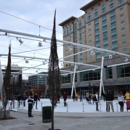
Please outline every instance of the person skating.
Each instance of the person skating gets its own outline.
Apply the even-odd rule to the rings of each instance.
[[[33,117],[32,114],[33,103],[33,99],[29,96],[28,101],[28,117]]]
[[[98,106],[99,99],[99,95],[98,92],[96,92],[95,97],[96,110],[97,111],[99,111]]]
[[[124,97],[122,91],[120,91],[118,97],[118,102],[120,106],[120,112],[123,112],[124,108]]]
[[[39,100],[40,101],[39,97],[38,97],[37,93],[35,93],[34,98],[34,102],[33,106],[36,102],[35,108],[37,109],[37,101]]]
[[[67,101],[67,95],[65,91],[63,95],[64,102],[64,106],[67,106],[66,99]]]
[[[114,98],[114,94],[110,91],[112,90],[108,90],[107,94],[106,95],[106,111],[109,112],[110,112],[110,105],[113,112],[114,112],[113,102]]]

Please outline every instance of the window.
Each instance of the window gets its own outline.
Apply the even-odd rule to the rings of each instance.
[[[117,70],[118,78],[123,77],[130,77],[130,64],[126,64],[128,65],[123,65],[117,66]]]
[[[102,20],[105,20],[106,19],[106,15],[105,14],[102,18]]]
[[[69,74],[67,75],[62,76],[62,83],[70,83],[71,78],[70,80],[70,74]]]
[[[94,17],[97,17],[98,15],[98,9],[95,9],[94,12]]]
[[[124,3],[124,0],[118,0],[118,5],[120,5]]]
[[[91,32],[91,28],[90,27],[89,32]]]
[[[91,26],[91,23],[88,23],[88,26]]]
[[[124,14],[122,14],[121,13],[120,18],[123,18],[124,16]]]
[[[106,68],[106,78],[109,79],[113,78],[112,73],[112,67],[108,67],[110,68]]]
[[[127,48],[123,48],[123,53],[126,53],[127,52]]]
[[[99,28],[99,24],[96,24],[95,27],[95,29],[98,29]]]
[[[103,38],[104,38],[108,37],[108,33],[106,32],[104,33],[103,34]]]
[[[101,59],[101,53],[99,52],[96,53],[96,57],[97,61],[99,59]]]
[[[123,11],[123,7],[122,7],[118,10]]]
[[[128,42],[124,41],[123,40],[122,45],[126,45],[127,43]]]
[[[109,57],[109,53],[105,52],[104,53],[104,57]]]
[[[114,8],[114,0],[110,0],[109,4],[109,8],[110,10]]]
[[[78,22],[78,27],[81,28],[82,26],[82,21],[80,19]]]
[[[99,19],[98,19],[94,21],[95,24],[99,24]]]
[[[126,36],[126,34],[124,34],[123,33],[122,38],[125,38]]]
[[[70,27],[70,34],[72,30],[71,24]]]
[[[115,16],[115,11],[114,11],[110,13],[110,17]]]
[[[102,26],[107,25],[107,19],[106,19],[102,21]]]
[[[98,35],[99,33],[99,29],[96,29],[95,31],[95,35]]]
[[[118,52],[118,47],[114,48],[112,48],[112,51],[114,51]]]
[[[122,25],[125,23],[124,20],[119,23]]]
[[[90,57],[90,61],[94,60],[92,59],[94,58]]]
[[[94,71],[90,71],[80,72],[80,81],[85,81],[96,80],[100,80],[100,74],[101,70],[99,69],[98,69]]]
[[[96,42],[98,40],[100,40],[100,36],[96,36],[95,38]]]
[[[120,29],[122,30],[120,31],[125,31],[125,27],[124,27]]]
[[[116,27],[116,22],[112,22],[111,25],[111,29]]]
[[[117,40],[117,35],[114,35],[111,37],[112,41],[112,42]]]
[[[116,19],[116,17],[114,16],[112,16],[110,17],[111,23],[115,21]]]
[[[116,33],[116,28],[112,28],[114,29],[111,29],[111,35],[115,35],[117,32]]]
[[[88,21],[92,20],[91,19],[91,13],[89,11],[88,16]]]
[[[93,35],[89,34],[89,38]]]
[[[64,28],[64,35],[66,35],[66,28]]]
[[[113,42],[112,44],[112,48],[117,48],[118,47],[117,42]]]
[[[104,3],[101,8],[101,10],[102,14],[106,12],[106,5]]]
[[[92,40],[89,40],[89,43],[92,43]]]
[[[102,26],[104,27],[102,28],[104,33],[106,30],[107,32],[107,24],[106,26]]]
[[[100,47],[100,41],[98,42],[96,42],[95,45],[96,47]]]

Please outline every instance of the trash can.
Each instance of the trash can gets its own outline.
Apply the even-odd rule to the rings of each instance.
[[[47,123],[51,122],[51,106],[45,106],[43,107],[42,108],[42,119],[43,123]]]

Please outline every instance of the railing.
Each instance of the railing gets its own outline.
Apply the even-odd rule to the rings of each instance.
[[[95,100],[93,105],[93,101],[89,102],[85,100],[85,99],[80,102],[79,100],[77,101],[73,101],[72,99],[68,99],[67,101],[67,105],[68,106],[64,107],[64,101],[61,99],[60,103],[57,103],[57,105],[54,110],[56,112],[96,112],[96,102]],[[7,105],[7,109],[17,111],[18,109],[18,108],[26,110],[28,110],[28,104],[26,99],[25,104],[24,103],[22,100],[19,102],[15,100],[13,101],[9,101]],[[36,104],[34,104],[33,109],[33,111],[41,111],[42,109],[43,104],[47,106],[48,106],[49,103],[50,105],[50,100],[48,99],[40,99],[42,100],[37,102],[37,109],[38,108],[37,110],[35,106]],[[98,101],[98,106],[99,112],[106,112],[106,101],[100,100],[102,101]],[[120,107],[117,100],[113,100],[115,101],[112,101],[113,105],[114,109],[114,112],[120,112]],[[124,112],[128,111],[127,110],[126,107],[126,102],[125,100],[124,107]],[[0,106],[2,106],[2,102],[0,100]],[[111,109],[110,107],[110,111],[112,111]],[[111,102],[111,101],[107,101],[110,102]]]

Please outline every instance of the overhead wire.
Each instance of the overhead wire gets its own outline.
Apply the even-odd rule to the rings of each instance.
[[[30,21],[24,19],[11,14],[5,12],[0,10],[1,13],[5,14],[10,16],[24,21],[37,26],[40,27],[41,27],[48,30],[52,31],[52,29],[39,25]],[[62,34],[61,32],[56,31],[57,33]]]

